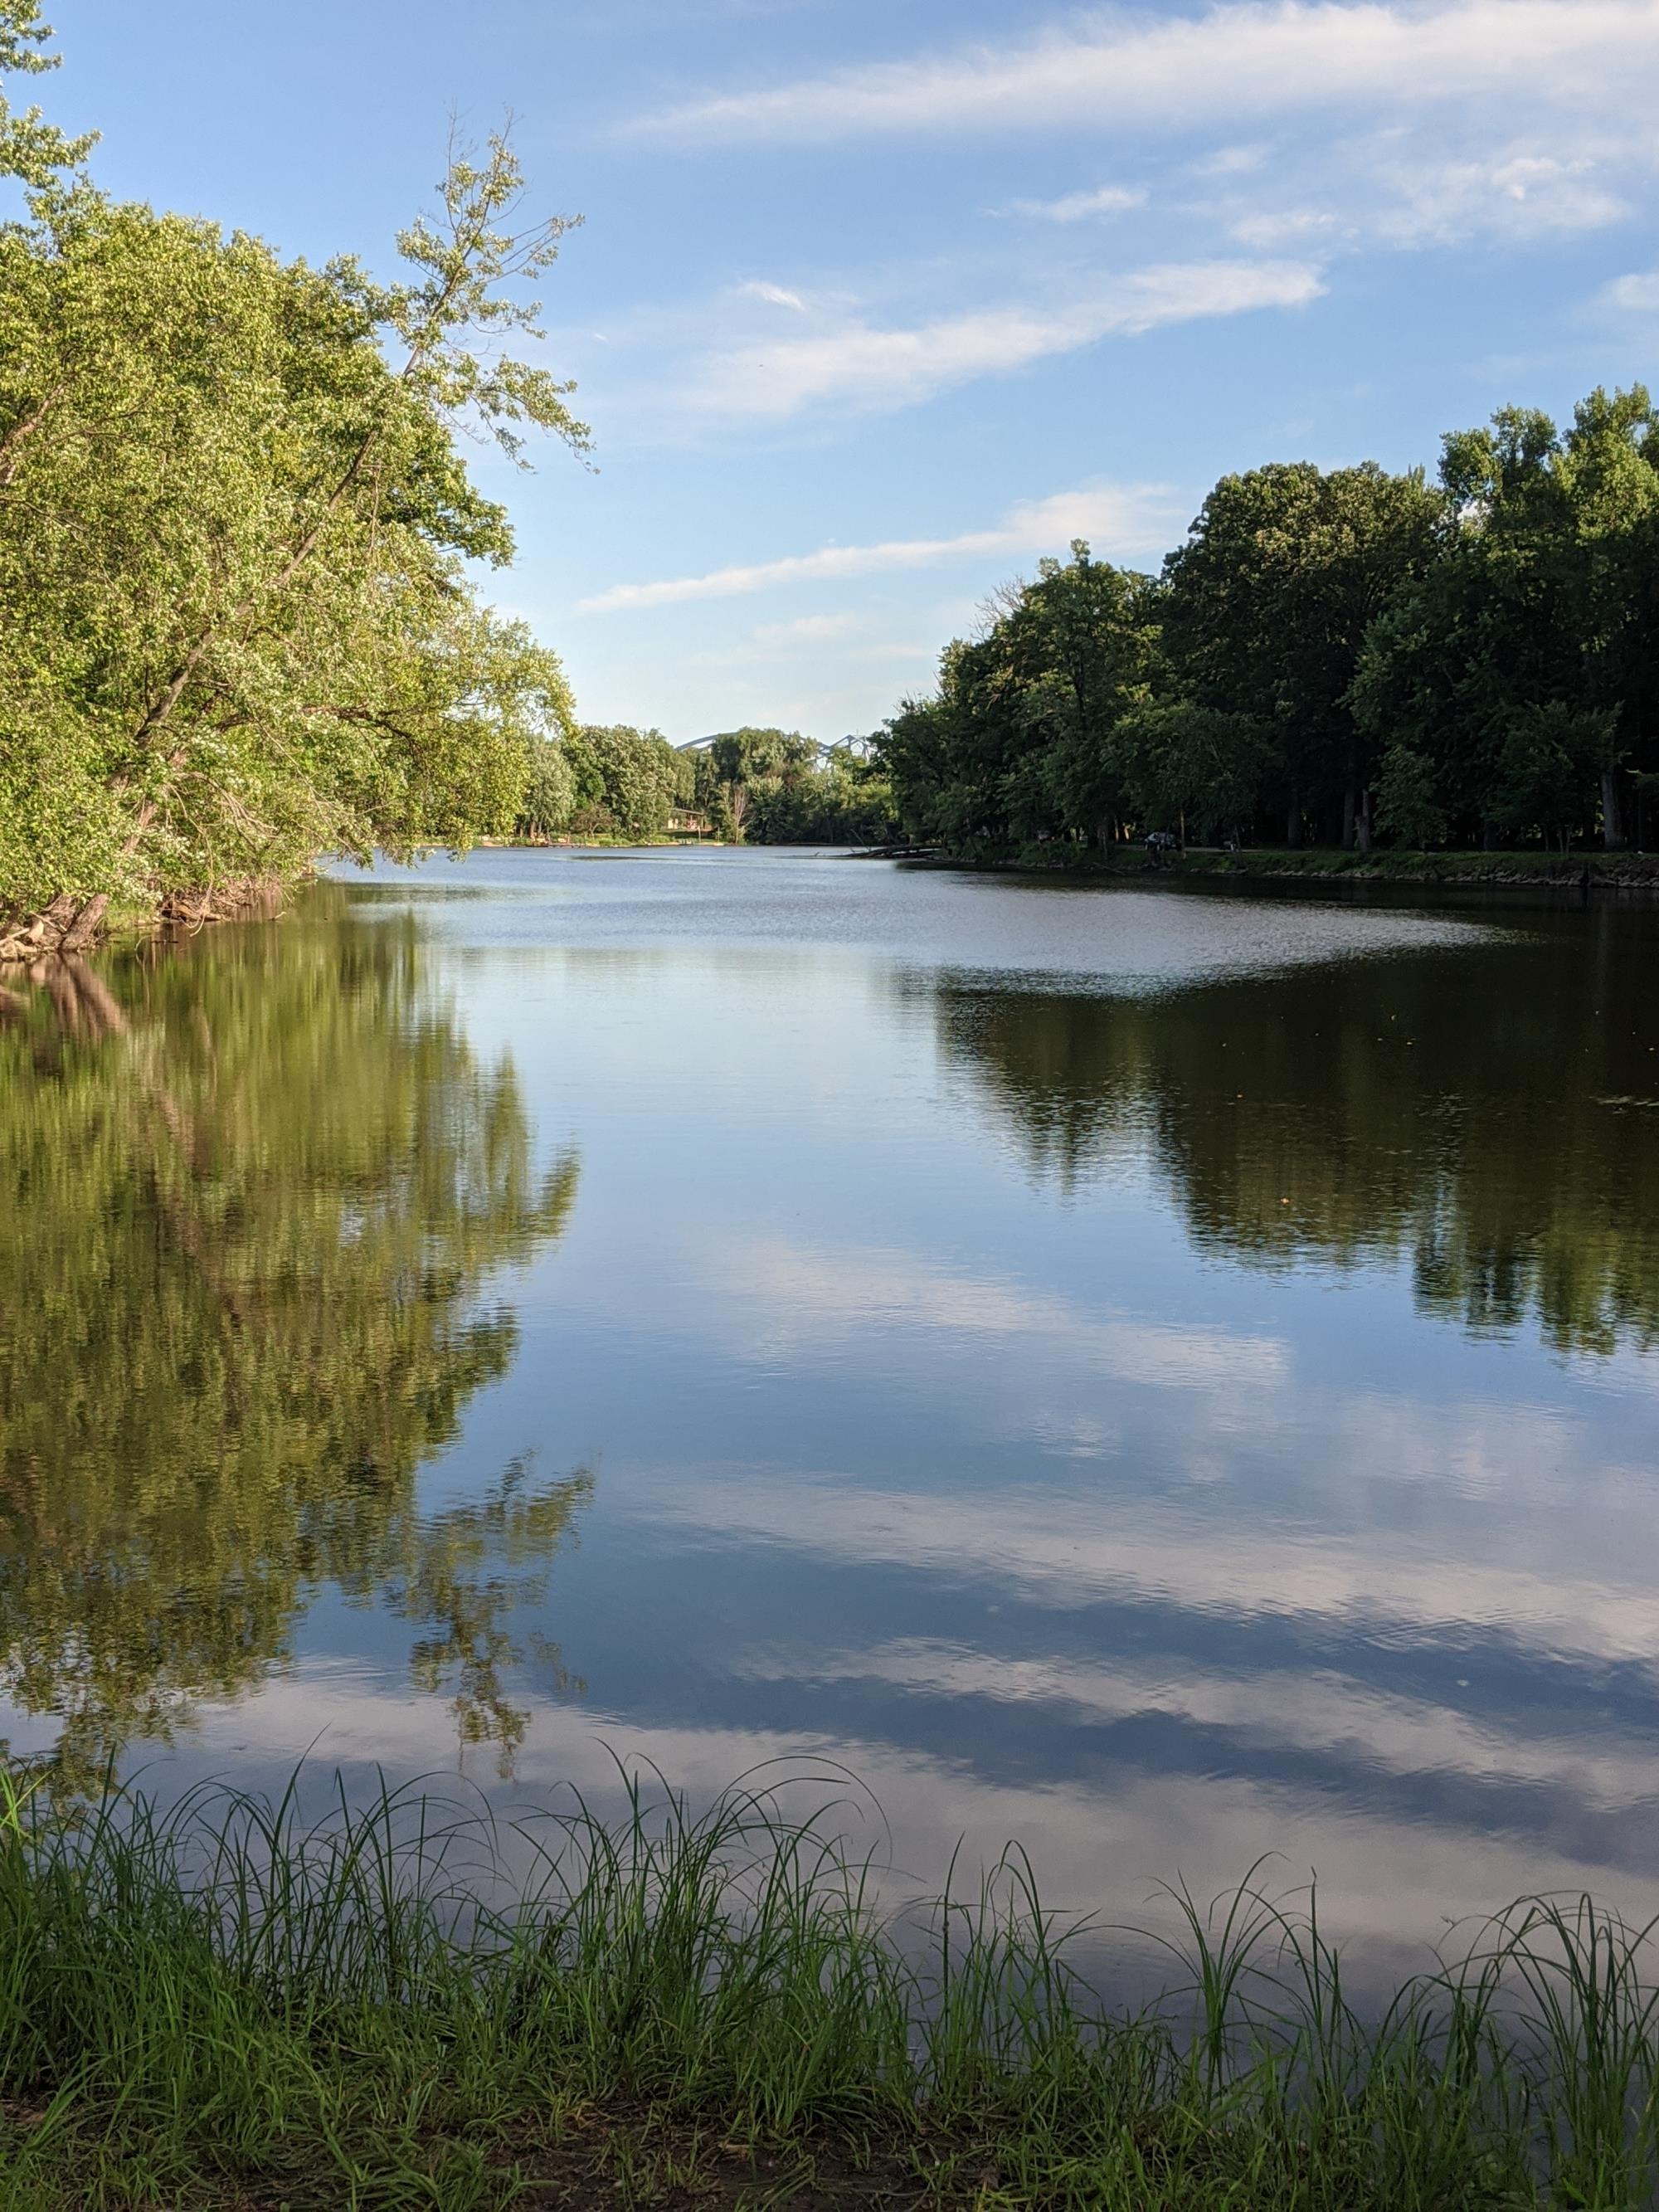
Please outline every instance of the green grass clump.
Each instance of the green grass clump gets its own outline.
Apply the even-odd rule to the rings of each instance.
[[[485,1813],[409,1790],[304,1820],[296,1784],[278,1801],[202,1790],[170,1808],[120,1791],[80,1810],[52,1803],[0,1773],[0,2206],[469,2207],[513,2204],[912,2203],[1430,2212],[1522,2207],[1637,2208],[1655,2203],[1659,2022],[1644,1969],[1645,1937],[1588,1901],[1516,1905],[1379,2011],[1355,2005],[1311,1906],[1293,1913],[1249,1883],[1211,1910],[1177,1890],[1170,1997],[1136,2014],[1112,2013],[1068,1963],[1069,1931],[1043,1909],[1026,1862],[1012,1853],[971,1893],[895,1921],[877,1906],[873,1868],[836,1843],[830,1811],[792,1820],[779,1791],[750,1781],[698,1814],[665,1790],[608,1826],[583,1804],[503,1830]]]

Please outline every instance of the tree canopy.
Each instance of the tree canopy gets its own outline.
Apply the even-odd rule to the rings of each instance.
[[[319,854],[456,845],[507,825],[520,800],[532,744],[574,720],[557,659],[479,599],[471,568],[511,558],[507,517],[471,482],[457,434],[483,433],[515,460],[535,427],[584,452],[587,433],[568,409],[568,386],[508,350],[514,335],[536,334],[534,294],[569,223],[519,222],[522,176],[504,138],[477,152],[453,143],[436,208],[399,235],[404,276],[383,284],[349,257],[318,269],[211,223],[112,200],[77,167],[88,148],[0,109],[0,170],[26,187],[21,213],[0,231],[0,920],[110,901],[141,908],[179,890],[293,877]],[[44,30],[32,0],[0,0],[0,71],[39,65]]]
[[[946,647],[934,692],[900,705],[878,744],[908,830],[962,854],[1109,844],[1135,831],[1367,847],[1375,832],[1403,843],[1559,844],[1598,836],[1610,847],[1644,836],[1659,778],[1659,417],[1640,386],[1589,394],[1565,432],[1535,410],[1501,410],[1487,428],[1446,436],[1438,475],[1279,463],[1221,480],[1156,580],[1099,562],[1083,542],[992,603],[978,635]]]

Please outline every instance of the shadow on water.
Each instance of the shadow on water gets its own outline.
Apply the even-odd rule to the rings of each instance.
[[[513,1750],[525,1723],[503,1692],[510,1610],[536,1594],[592,1487],[584,1473],[549,1483],[516,1462],[479,1497],[435,1515],[417,1509],[416,1471],[455,1435],[465,1406],[514,1360],[518,1325],[489,1286],[499,1270],[561,1236],[576,1197],[574,1157],[539,1173],[512,1066],[481,1066],[448,1011],[424,991],[414,927],[366,929],[331,910],[313,923],[212,932],[186,947],[149,947],[96,967],[58,962],[5,997],[0,1047],[0,1687],[15,1709],[56,1725],[56,1773],[66,1788],[84,1787],[136,1740],[165,1744],[198,1701],[246,1691],[287,1658],[293,1628],[322,1589],[380,1603],[416,1632],[409,1663],[419,1686],[451,1692],[461,1736]]]

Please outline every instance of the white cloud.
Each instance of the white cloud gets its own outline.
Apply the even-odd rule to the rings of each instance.
[[[1577,232],[1615,222],[1630,212],[1626,203],[1594,179],[1595,164],[1589,157],[1567,158],[1533,150],[1510,151],[1498,157],[1425,163],[1413,155],[1384,169],[1382,180],[1395,194],[1395,204],[1381,210],[1376,221],[1379,234],[1401,243],[1452,239],[1480,231],[1522,237]]]
[[[762,280],[751,280],[735,287],[737,295],[757,299],[766,303],[799,313],[805,310],[806,302],[799,292]]]
[[[1603,305],[1626,312],[1649,314],[1659,312],[1659,270],[1643,272],[1632,272],[1616,278],[1605,286],[1598,296]]]
[[[682,141],[830,142],[868,134],[1132,125],[1146,130],[1342,106],[1465,109],[1485,98],[1516,98],[1598,112],[1615,105],[1634,113],[1651,99],[1659,70],[1659,0],[1439,0],[1439,5],[1353,3],[1353,0],[1253,0],[1177,20],[1103,18],[1079,28],[1046,31],[1018,45],[981,45],[914,59],[856,67],[774,86],[714,94],[651,116],[632,127]]]
[[[1267,212],[1243,217],[1232,223],[1231,234],[1240,243],[1255,250],[1271,251],[1293,244],[1306,246],[1310,240],[1328,240],[1340,228],[1339,218],[1330,211],[1292,209],[1277,212]]]
[[[978,376],[1015,370],[1048,356],[1076,350],[1111,335],[1136,336],[1162,325],[1271,307],[1294,308],[1318,297],[1324,288],[1316,265],[1303,261],[1227,259],[1158,264],[1125,275],[1092,296],[1057,305],[981,308],[909,327],[885,327],[852,319],[816,331],[770,343],[758,339],[709,357],[693,399],[706,410],[720,414],[782,418],[824,402],[889,407],[919,402],[940,389]]]
[[[787,645],[800,642],[814,642],[845,638],[856,634],[863,626],[864,617],[855,613],[811,615],[758,626],[753,633],[756,642],[766,645]]]
[[[1149,196],[1146,187],[1109,185],[1094,190],[1076,191],[1049,201],[1019,199],[1012,203],[1013,212],[1066,225],[1092,217],[1115,215],[1146,205]]]
[[[615,586],[579,603],[584,612],[609,612],[690,601],[732,597],[792,584],[844,579],[927,567],[955,560],[1060,550],[1073,538],[1086,538],[1121,555],[1161,550],[1175,535],[1185,510],[1165,485],[1086,486],[1016,506],[997,526],[955,536],[822,547],[813,552],[716,569],[695,575]]]
[[[1220,223],[1231,240],[1256,253],[1318,251],[1327,258],[1367,244],[1410,249],[1482,239],[1509,244],[1603,228],[1628,217],[1632,208],[1624,186],[1639,191],[1638,149],[1614,132],[1589,133],[1554,120],[1522,137],[1484,143],[1476,125],[1462,145],[1448,146],[1448,132],[1427,126],[1395,125],[1279,149],[1270,169],[1249,178],[1230,170],[1216,172],[1217,190],[1187,205],[1186,213]]]
[[[1260,143],[1223,147],[1190,164],[1192,174],[1207,177],[1224,177],[1254,173],[1262,168],[1268,158],[1269,149]]]

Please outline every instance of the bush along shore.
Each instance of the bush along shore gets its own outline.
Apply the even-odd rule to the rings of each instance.
[[[1525,1902],[1463,1936],[1442,1964],[1378,2008],[1358,2008],[1312,1909],[1285,1911],[1250,1885],[1212,1909],[1172,1891],[1171,1997],[1149,2012],[1116,2015],[1078,1978],[1024,1859],[1011,1854],[977,1888],[898,1927],[876,1910],[873,1873],[767,1790],[738,1787],[697,1816],[666,1792],[607,1825],[580,1803],[507,1832],[455,1803],[393,1793],[308,1825],[294,1787],[278,1802],[199,1792],[171,1808],[120,1793],[79,1809],[28,1796],[14,1770],[0,1831],[0,2203],[12,2207],[975,2204],[1160,2208],[1635,2208],[1654,2203],[1659,2028],[1640,1933],[1584,1900]]]

